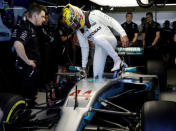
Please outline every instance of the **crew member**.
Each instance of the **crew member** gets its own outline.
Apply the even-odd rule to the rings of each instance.
[[[127,12],[126,15],[126,22],[123,23],[122,26],[127,34],[127,35],[129,39],[129,41],[133,46],[136,42],[138,37],[138,33],[139,33],[137,24],[132,21],[133,16],[132,12]]]
[[[158,44],[160,36],[160,32],[161,28],[159,23],[155,22],[153,19],[153,14],[151,12],[147,12],[146,15],[146,23],[144,25],[142,33],[143,46],[145,47],[147,57],[148,56],[153,57],[159,55],[155,52],[157,52],[156,47],[157,43]]]
[[[18,73],[19,79],[20,94],[26,98],[33,100],[35,99],[35,95],[37,94],[38,80],[38,69],[40,62],[40,55],[39,44],[36,30],[36,26],[41,26],[42,24],[45,20],[45,14],[47,11],[45,7],[37,4],[33,4],[29,7],[28,12],[28,17],[26,21],[21,23],[21,25],[16,29],[14,31],[12,35],[12,42],[14,43],[14,47],[17,54],[16,59],[16,68]]]

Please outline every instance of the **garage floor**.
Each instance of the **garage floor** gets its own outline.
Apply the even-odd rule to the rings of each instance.
[[[166,88],[169,88],[171,90],[176,91],[176,67],[171,67],[173,68],[169,68],[167,71],[167,83],[168,87]],[[39,92],[37,98],[36,102],[39,103],[43,103],[44,101],[45,103],[46,97],[44,92]],[[46,116],[46,112],[44,112],[40,114],[36,117],[39,119],[40,119]],[[51,129],[38,129],[34,131],[54,131],[54,127]]]

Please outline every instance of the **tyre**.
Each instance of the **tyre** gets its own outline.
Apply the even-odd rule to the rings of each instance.
[[[159,60],[151,60],[147,61],[147,74],[156,75],[157,75],[159,79],[159,83],[160,91],[165,91],[167,86],[167,72],[165,66],[164,68],[164,64],[163,61]]]
[[[175,102],[163,101],[151,101],[144,103],[142,110],[141,119],[141,123],[142,131],[176,131],[176,104]]]
[[[163,62],[159,60],[148,60],[147,63],[147,73],[152,74],[157,74],[155,75],[163,74],[165,70],[164,67]]]
[[[3,114],[2,118],[0,122],[0,124],[2,131],[4,131],[2,130],[6,128],[6,127],[4,123],[7,123],[8,126],[8,122],[9,123],[13,124],[24,120],[20,120],[21,112],[23,112],[22,109],[26,108],[27,104],[23,98],[21,96],[13,94],[7,93],[2,93],[4,94],[0,94],[0,109],[2,110],[2,114]]]

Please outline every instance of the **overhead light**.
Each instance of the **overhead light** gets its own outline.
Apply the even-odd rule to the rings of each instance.
[[[131,7],[140,6],[138,5],[136,0],[88,0],[102,6],[118,7]],[[148,4],[148,0],[141,0],[142,3],[147,4]]]
[[[111,6],[110,11],[113,11],[115,9],[112,7]]]

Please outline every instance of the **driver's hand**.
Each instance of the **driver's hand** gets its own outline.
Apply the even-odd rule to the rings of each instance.
[[[122,47],[128,47],[129,43],[129,40],[127,36],[120,36],[121,41],[122,43]]]

